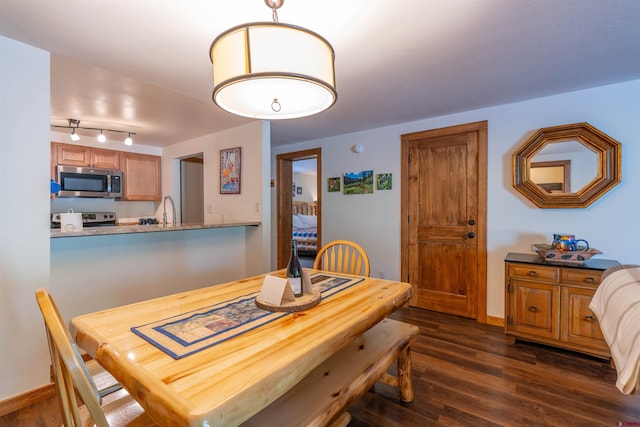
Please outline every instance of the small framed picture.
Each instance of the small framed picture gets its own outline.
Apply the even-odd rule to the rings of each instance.
[[[240,194],[241,186],[241,147],[237,147],[233,148],[220,150],[220,194]]]
[[[376,190],[391,190],[392,188],[392,174],[390,173],[385,173],[381,174],[377,174],[376,177]]]
[[[328,178],[328,192],[340,192],[341,188],[341,182],[340,177],[334,177],[332,178]]]

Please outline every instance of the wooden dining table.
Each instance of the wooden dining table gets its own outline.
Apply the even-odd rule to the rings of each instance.
[[[73,318],[70,327],[77,344],[93,357],[121,383],[155,421],[164,426],[231,426],[240,424],[284,394],[315,368],[351,341],[368,330],[407,302],[413,291],[408,283],[366,277],[338,275],[354,279],[356,283],[327,298],[323,297],[318,305],[306,310],[283,314],[276,319],[182,357],[176,357],[133,331],[137,327],[180,316],[260,292],[265,276],[261,275],[232,282],[210,286],[83,315]],[[336,274],[308,269],[309,274]],[[284,270],[268,274],[284,278]]]

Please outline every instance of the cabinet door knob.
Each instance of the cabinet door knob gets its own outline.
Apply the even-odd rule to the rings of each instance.
[[[539,311],[537,307],[533,306],[529,306],[531,307],[528,307],[528,310],[534,313],[537,313]]]
[[[475,238],[475,233],[473,232],[469,232],[468,235],[469,238]]]
[[[584,282],[592,284],[596,284],[597,282],[597,280],[593,277],[586,277],[584,280]]]
[[[469,219],[468,224],[471,225],[475,225],[475,220],[473,219]]]
[[[537,277],[539,276],[538,272],[532,270],[527,273],[527,274],[532,277]]]

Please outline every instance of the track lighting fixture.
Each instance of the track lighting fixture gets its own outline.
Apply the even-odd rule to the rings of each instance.
[[[100,131],[100,133],[97,137],[97,140],[102,143],[106,142],[106,137],[103,132],[110,132],[126,134],[129,135],[124,140],[125,145],[133,145],[132,136],[137,134],[132,132],[118,130],[98,128],[84,127],[79,127],[80,120],[68,118],[68,126],[54,125],[50,126],[56,128],[61,128],[72,129],[71,136],[70,135],[71,140],[75,142],[80,140],[80,136],[76,132],[77,129],[91,130]]]

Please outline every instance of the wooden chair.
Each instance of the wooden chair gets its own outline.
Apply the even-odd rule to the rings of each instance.
[[[314,262],[313,268],[332,272],[366,276],[370,276],[370,268],[368,256],[362,247],[356,243],[345,240],[335,240],[323,246],[318,252]]]
[[[110,389],[108,394],[101,393],[94,382],[89,369],[85,363],[64,322],[50,294],[45,289],[38,289],[36,293],[36,299],[44,319],[48,340],[58,399],[63,417],[64,425],[68,427],[78,427],[90,425],[99,427],[120,426],[136,427],[157,425],[147,416],[142,407],[137,404],[124,389],[120,388],[116,391]],[[78,396],[84,404],[79,401]]]

